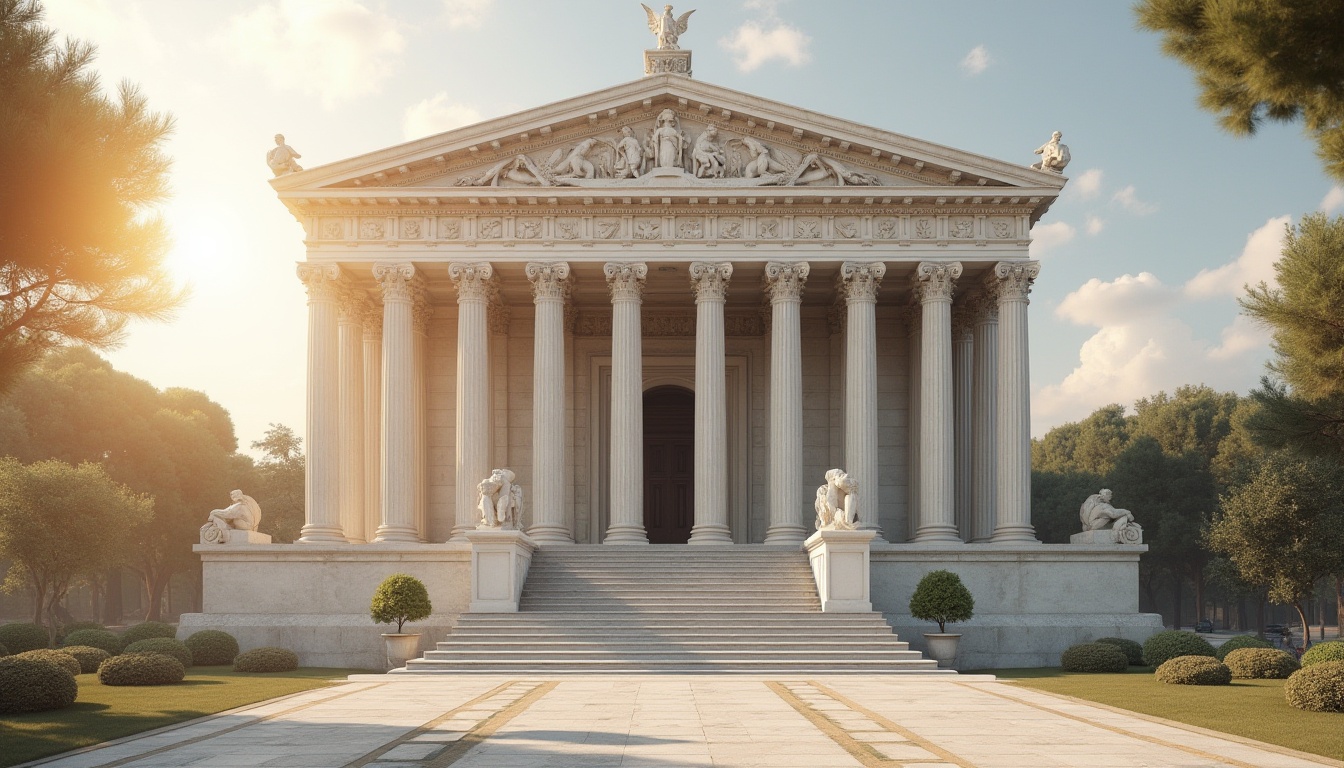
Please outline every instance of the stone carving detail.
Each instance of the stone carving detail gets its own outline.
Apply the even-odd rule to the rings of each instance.
[[[645,57],[646,65],[646,74],[671,74],[690,75],[690,51],[681,54],[659,55],[655,52],[647,52]]]
[[[523,508],[523,490],[515,481],[515,473],[508,469],[492,469],[490,476],[478,483],[478,510],[481,517],[476,529],[489,529],[518,530]]]
[[[814,218],[799,218],[795,220],[795,228],[794,237],[798,239],[819,239],[821,236],[821,220]]]
[[[919,295],[922,303],[939,301],[952,302],[955,281],[962,275],[963,267],[959,262],[942,263],[922,262],[917,267],[915,278],[915,288]]]
[[[692,157],[695,176],[699,178],[723,178],[726,170],[726,163],[723,149],[717,143],[718,131],[717,126],[711,124],[697,137],[692,150]]]
[[[613,239],[620,232],[621,226],[621,222],[613,219],[601,219],[596,222],[596,234],[599,239]]]
[[[879,239],[895,239],[898,226],[898,220],[891,218],[881,218],[876,223],[875,235]]]
[[[699,239],[703,237],[703,220],[699,218],[692,218],[679,222],[678,236],[682,239]]]
[[[334,301],[339,298],[341,269],[335,264],[323,264],[301,263],[296,268],[297,276],[307,289],[310,301]]]
[[[685,133],[681,129],[679,119],[673,109],[665,109],[658,115],[655,125],[646,138],[644,150],[647,157],[652,159],[654,168],[686,168],[685,152],[689,142]]]
[[[455,240],[461,236],[461,222],[457,219],[444,218],[439,221],[438,237],[442,239]]]
[[[1142,528],[1135,522],[1133,514],[1129,510],[1117,509],[1111,505],[1112,492],[1108,489],[1101,489],[1099,493],[1089,496],[1080,507],[1080,518],[1084,535],[1071,537],[1075,543],[1097,543],[1142,544]]]
[[[434,311],[428,292],[422,282],[417,282],[412,297],[412,329],[415,334],[427,335]]]
[[[521,239],[537,239],[541,237],[542,231],[542,221],[538,219],[522,219],[517,222],[518,231],[516,236]]]
[[[509,333],[511,317],[508,308],[497,300],[492,300],[487,307],[487,324],[489,332],[497,335]],[[492,292],[492,298],[497,298],[498,294],[497,289]]]
[[[740,239],[742,236],[742,221],[739,219],[723,219],[719,221],[719,236],[724,239]]]
[[[974,220],[968,217],[958,217],[950,220],[949,233],[952,238],[965,239],[972,238],[974,233]]]
[[[342,239],[344,236],[344,222],[339,219],[327,219],[322,222],[321,237],[324,239]]]
[[[581,237],[581,222],[574,219],[559,219],[555,221],[555,235],[561,239],[568,240],[573,240]]]
[[[915,237],[918,239],[932,239],[936,236],[935,229],[935,222],[929,218],[920,218],[915,221]]]
[[[648,269],[646,264],[641,262],[633,263],[607,262],[604,266],[604,274],[608,282],[610,292],[613,300],[640,300],[647,275]]]
[[[267,164],[271,168],[274,177],[278,177],[303,170],[296,160],[302,156],[285,143],[285,137],[281,134],[275,134],[274,141],[276,146],[268,151],[266,157]]]
[[[834,221],[833,226],[836,234],[843,239],[856,239],[859,235],[860,227],[859,222],[855,219],[838,219]]]
[[[391,300],[412,301],[413,293],[418,291],[420,279],[414,266],[410,263],[388,264],[379,263],[374,265],[372,270],[375,281],[379,283],[382,289],[384,302]]]
[[[623,126],[620,131],[621,137],[614,146],[615,155],[612,167],[612,176],[617,179],[630,178],[635,178],[642,175],[645,171],[646,159],[643,146],[635,136],[633,129],[628,126]]]
[[[360,230],[359,234],[361,239],[383,239],[385,234],[385,221],[378,219],[363,219],[360,224]]]
[[[420,239],[422,232],[422,224],[420,219],[410,218],[403,218],[400,223],[400,232],[402,239],[409,239],[411,240]]]
[[[1035,150],[1034,154],[1041,155],[1041,160],[1030,167],[1040,170],[1061,174],[1071,159],[1068,146],[1061,143],[1062,133],[1058,131],[1054,131],[1050,140]]]
[[[661,225],[658,219],[641,219],[635,221],[634,228],[634,239],[643,240],[656,240],[660,238],[661,230]]]
[[[830,469],[825,474],[826,482],[817,489],[814,507],[816,514],[815,526],[817,530],[855,530],[859,517],[859,491],[858,482],[839,469]]]
[[[687,338],[696,336],[696,317],[688,315],[645,315],[641,322],[641,333],[644,338],[665,337]],[[724,320],[725,335],[736,337],[759,337],[765,332],[765,325],[759,313],[754,312],[750,314],[726,314]],[[609,337],[612,332],[610,315],[584,315],[578,317],[574,327],[574,333],[579,336],[592,337]]]
[[[790,300],[796,301],[801,299],[806,280],[810,272],[810,265],[806,262],[767,262],[764,276],[765,290],[771,303]]]
[[[497,292],[497,284],[494,279],[493,266],[487,262],[465,263],[456,262],[449,265],[449,277],[457,289],[459,303],[465,301],[490,301]]]
[[[1024,261],[1020,262],[999,262],[994,269],[994,275],[997,279],[999,295],[1002,301],[1028,301],[1031,286],[1038,274],[1040,267],[1039,262],[1033,261]]]
[[[482,239],[500,239],[503,235],[503,223],[502,219],[497,218],[481,219],[478,225],[478,237]]]
[[[878,261],[872,262],[843,262],[838,276],[840,282],[839,291],[848,302],[861,301],[876,301],[879,286],[885,273],[885,263]]]
[[[733,270],[732,264],[728,262],[692,262],[690,266],[690,278],[697,302],[704,301],[723,301],[726,297],[726,292]]]
[[[1002,239],[1010,237],[1012,234],[1013,227],[1011,222],[1003,219],[996,219],[991,222],[993,232],[995,237]]]
[[[348,322],[361,323],[371,303],[364,291],[346,282],[340,291],[338,310],[341,321]]]
[[[789,171],[789,167],[771,155],[771,151],[766,145],[751,137],[747,136],[737,140],[741,145],[748,159],[742,167],[741,176],[748,179],[763,178],[785,174]]]
[[[679,36],[687,31],[689,16],[694,13],[694,9],[674,18],[672,14],[672,5],[665,5],[664,12],[661,16],[647,6],[641,3],[647,15],[649,28],[658,39],[657,50],[680,50],[677,44]]]
[[[210,512],[207,523],[200,528],[200,544],[225,544],[228,539],[228,532],[232,530],[247,531],[256,531],[261,520],[261,508],[255,500],[240,490],[233,490],[230,495],[233,503],[224,509],[215,509]]]
[[[766,218],[757,220],[757,236],[761,239],[775,239],[779,237],[780,220],[772,218]]]
[[[982,283],[981,287],[974,290],[968,295],[965,301],[966,308],[974,324],[985,323],[995,323],[998,319],[998,304],[997,281],[992,280]]]
[[[372,301],[367,301],[364,306],[364,314],[360,317],[364,336],[371,337],[381,341],[384,308],[380,305]]]
[[[538,301],[549,299],[564,300],[569,296],[570,284],[569,280],[570,268],[567,262],[555,262],[551,263],[529,262],[525,268],[525,273],[528,279],[533,283],[534,299]]]

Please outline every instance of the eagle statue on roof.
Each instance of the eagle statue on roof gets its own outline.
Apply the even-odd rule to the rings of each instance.
[[[677,43],[679,36],[687,31],[689,16],[694,13],[694,9],[674,18],[672,11],[673,5],[665,5],[663,14],[661,16],[648,6],[640,3],[647,15],[649,28],[658,38],[658,50],[679,50]]]

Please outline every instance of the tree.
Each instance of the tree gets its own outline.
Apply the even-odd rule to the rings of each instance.
[[[1208,531],[1207,540],[1212,549],[1229,557],[1246,583],[1266,587],[1271,601],[1295,607],[1306,635],[1307,623],[1305,604],[1317,582],[1333,574],[1344,572],[1344,478],[1338,465],[1318,458],[1300,458],[1284,453],[1269,454],[1249,481],[1222,497],[1221,510]]]
[[[1163,35],[1162,50],[1194,70],[1200,89],[1200,106],[1218,115],[1221,127],[1235,135],[1252,135],[1264,121],[1294,122],[1300,119],[1317,144],[1317,153],[1330,176],[1344,182],[1344,64],[1344,19],[1335,0],[1144,0],[1136,8],[1140,26]]]
[[[1032,464],[1034,469],[1047,472],[1080,472],[1103,474],[1109,471],[1118,455],[1128,445],[1130,438],[1130,425],[1123,405],[1111,404],[1098,409],[1081,422],[1065,424],[1051,430],[1040,440],[1032,440]]]
[[[25,465],[12,458],[0,459],[0,552],[14,560],[14,567],[24,572],[36,592],[35,621],[46,623],[53,643],[58,626],[57,611],[75,577],[110,566],[125,556],[132,529],[151,518],[153,503],[148,497],[138,495],[110,479],[101,466],[88,462],[75,467],[63,462],[51,460]]]
[[[287,543],[296,539],[304,522],[305,508],[305,459],[302,449],[302,440],[288,427],[282,424],[272,423],[262,439],[252,443],[252,448],[263,452],[263,459],[257,463],[255,475],[259,486],[254,496],[264,510],[262,531],[271,534],[275,541]]]

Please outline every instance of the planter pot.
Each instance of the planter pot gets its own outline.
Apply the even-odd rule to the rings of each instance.
[[[928,648],[928,656],[937,661],[940,668],[951,668],[955,660],[960,634],[942,633],[924,633],[924,637]]]
[[[387,661],[389,670],[405,666],[408,660],[417,656],[421,634],[393,634],[383,634]]]

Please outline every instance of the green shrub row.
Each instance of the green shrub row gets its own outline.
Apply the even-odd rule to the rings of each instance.
[[[171,656],[155,652],[128,652],[105,660],[98,668],[98,678],[102,684],[112,686],[138,686],[171,684],[182,681],[186,674],[184,665],[177,659]]]
[[[1244,647],[1232,650],[1224,657],[1224,662],[1230,670],[1233,678],[1244,679],[1286,679],[1301,666],[1292,654],[1270,647]]]
[[[1274,647],[1271,643],[1251,635],[1238,635],[1231,638],[1215,649],[1215,656],[1221,661],[1225,660],[1228,654],[1235,650],[1251,648],[1270,649]]]
[[[1330,641],[1316,644],[1307,649],[1301,659],[1301,666],[1306,667],[1329,661],[1344,661],[1344,642],[1338,641]]]
[[[1061,666],[1065,671],[1076,672],[1124,672],[1129,665],[1129,660],[1123,651],[1115,645],[1101,642],[1077,644],[1064,651],[1061,657]]]
[[[1188,655],[1171,658],[1159,665],[1155,671],[1155,679],[1162,683],[1188,685],[1228,685],[1232,678],[1231,670],[1211,654],[1207,655]]]
[[[78,692],[78,685],[74,676],[69,669],[51,661],[19,655],[0,658],[0,714],[9,714],[50,710],[64,708],[74,703]]]
[[[1142,656],[1144,664],[1156,668],[1172,659],[1185,656],[1199,656],[1217,659],[1215,650],[1211,644],[1194,632],[1173,630],[1155,633],[1144,642]]]
[[[1325,712],[1344,712],[1344,661],[1328,660],[1314,663],[1295,672],[1288,678],[1284,686],[1285,700],[1292,706],[1303,710]]]
[[[234,662],[234,671],[245,672],[278,672],[291,671],[298,668],[298,659],[295,653],[286,649],[274,647],[261,647],[238,655]]]

